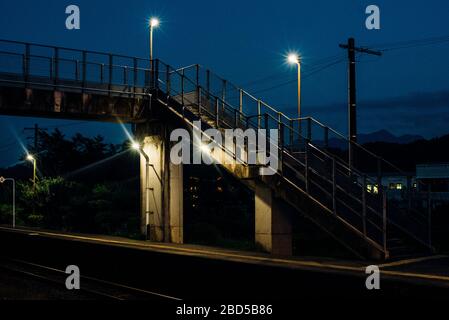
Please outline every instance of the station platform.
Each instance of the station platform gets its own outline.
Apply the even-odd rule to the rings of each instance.
[[[32,239],[37,237],[74,242],[90,243],[105,246],[126,248],[173,255],[240,263],[308,271],[343,274],[366,278],[366,267],[373,265],[379,266],[382,279],[390,279],[396,281],[402,281],[441,287],[449,288],[449,255],[444,254],[420,257],[384,263],[372,261],[353,261],[316,257],[294,257],[290,258],[278,257],[263,253],[251,252],[188,244],[181,244],[158,243],[135,240],[119,237],[88,234],[66,233],[54,231],[26,228],[19,228],[13,229],[6,226],[0,226],[0,233],[16,233]]]

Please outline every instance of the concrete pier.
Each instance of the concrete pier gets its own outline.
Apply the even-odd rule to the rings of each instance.
[[[169,139],[167,138],[168,128],[164,125],[160,123],[151,123],[143,126],[137,129],[139,138],[142,144],[142,150],[140,162],[141,200],[141,229],[143,234],[147,235],[147,239],[158,242],[183,243],[183,170],[182,165],[175,165],[170,162],[170,150]]]
[[[290,215],[290,212],[282,202],[274,196],[274,192],[270,188],[263,184],[257,182],[255,189],[255,236],[256,246],[262,251],[281,256],[292,256],[292,227]]]

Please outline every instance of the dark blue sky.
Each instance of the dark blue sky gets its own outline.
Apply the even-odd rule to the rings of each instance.
[[[391,1],[320,0],[310,1],[248,1],[240,0],[216,1],[174,0],[168,1],[134,0],[130,1],[84,0],[73,1],[57,0],[23,0],[7,1],[0,1],[0,38],[33,42],[140,56],[148,56],[147,18],[152,15],[160,17],[162,25],[155,35],[155,55],[173,66],[183,66],[198,62],[237,84],[244,84],[273,75],[270,79],[248,86],[248,91],[253,92],[272,105],[287,113],[293,113],[296,107],[295,83],[267,91],[262,91],[295,78],[295,71],[284,63],[284,55],[290,50],[300,51],[304,58],[304,75],[316,69],[317,60],[346,53],[337,46],[353,35],[359,45],[372,45],[449,35],[449,2],[444,0],[412,1],[399,0]],[[396,134],[412,133],[430,137],[448,133],[449,111],[449,42],[432,46],[387,52],[382,58],[367,56],[359,57],[358,74],[359,132],[370,132],[384,128]],[[346,64],[343,62],[304,79],[303,90],[303,115],[311,115],[344,132],[347,126],[346,115],[347,79]],[[99,132],[115,142],[124,136],[118,126],[82,125],[67,127],[68,134],[79,131],[91,134]],[[28,126],[37,121],[2,117],[0,148],[10,143],[11,127],[19,133],[24,125]],[[365,27],[365,7],[371,4],[377,4],[381,10],[381,31],[368,31]],[[81,10],[81,31],[70,31],[65,28],[65,7],[71,4],[77,4]],[[44,126],[58,125],[66,122],[36,120]],[[7,160],[3,154],[1,164]]]

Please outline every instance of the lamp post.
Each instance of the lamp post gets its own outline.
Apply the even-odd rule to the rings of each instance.
[[[154,70],[153,51],[153,37],[154,29],[158,27],[160,23],[158,19],[156,18],[151,18],[149,22],[149,27],[150,47],[150,69],[151,79],[150,86],[153,87],[156,83],[157,85],[157,78],[155,78]],[[156,77],[158,76],[157,74]]]
[[[16,226],[16,220],[15,199],[16,198],[15,193],[15,185],[16,187],[15,179],[11,178],[8,178],[0,177],[0,184],[2,184],[8,181],[12,182],[13,190],[13,225],[12,223],[14,230]]]
[[[158,27],[160,23],[159,19],[155,18],[151,18],[149,23],[150,31],[150,62],[154,61],[153,60],[153,35],[154,29]]]
[[[150,159],[148,155],[140,144],[136,142],[132,142],[132,148],[140,153],[145,159],[146,163],[145,184],[145,206],[146,228],[146,236],[148,240],[149,238],[150,232],[149,234],[150,217],[151,213],[150,208],[150,194],[151,190],[150,185],[149,173],[151,165],[150,163]]]
[[[290,64],[294,64],[297,65],[298,75],[298,84],[297,82],[298,88],[298,117],[300,120],[301,116],[301,61],[299,55],[295,53],[292,53],[288,55],[288,61]]]
[[[289,64],[293,64],[297,66],[298,77],[297,84],[297,98],[298,118],[298,131],[299,145],[301,140],[302,135],[301,114],[301,60],[299,55],[295,53],[291,53],[290,55],[289,53],[287,60]]]
[[[33,191],[35,191],[36,187],[36,158],[29,154],[27,156],[27,160],[33,163]]]

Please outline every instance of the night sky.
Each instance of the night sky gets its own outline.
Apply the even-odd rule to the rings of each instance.
[[[333,1],[329,0],[301,1],[262,0],[254,1],[216,1],[174,0],[168,1],[134,0],[130,1],[96,0],[67,1],[63,0],[1,0],[0,5],[0,38],[146,57],[148,53],[147,18],[154,15],[161,19],[161,27],[155,33],[155,56],[171,65],[179,67],[196,63],[210,68],[230,81],[240,85],[285,113],[293,115],[296,109],[295,69],[285,64],[285,55],[292,49],[303,55],[303,114],[313,116],[345,133],[347,125],[347,77],[345,52],[337,46],[351,36],[355,37],[358,45],[382,48],[397,46],[398,42],[444,36],[449,36],[449,2],[445,0],[409,1],[401,0],[391,1]],[[358,56],[359,131],[365,133],[386,129],[397,135],[406,134],[418,134],[428,138],[448,133],[449,111],[449,42],[399,50],[386,51],[383,57]],[[0,117],[0,165],[11,165],[17,160],[20,148],[15,144],[16,136],[25,139],[21,129],[37,122],[44,127],[63,126],[62,130],[70,135],[77,131],[90,135],[103,133],[109,142],[121,142],[125,137],[120,127],[115,125],[94,125],[87,123]],[[381,30],[371,32],[365,28],[365,8],[372,3],[381,8]],[[81,12],[81,30],[70,31],[65,28],[65,8],[72,4],[79,5]],[[341,63],[320,71],[326,64],[340,59]],[[292,80],[290,84],[279,86]]]

